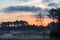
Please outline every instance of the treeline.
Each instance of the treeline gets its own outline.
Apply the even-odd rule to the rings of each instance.
[[[27,21],[19,20],[21,21],[15,20],[17,21],[11,22],[7,21],[9,22],[4,22],[0,23],[0,30],[24,30],[28,29],[33,30],[41,30],[41,31],[45,29],[46,30],[52,30],[53,28],[56,29],[57,25],[56,27],[57,24],[53,22],[49,23],[48,26],[44,27],[45,26],[39,26],[33,25],[29,25]],[[55,27],[53,27],[51,26],[55,25]]]
[[[2,22],[0,25],[0,30],[28,30],[26,29],[35,30],[42,30],[43,28],[43,26],[30,25],[29,25],[27,21],[20,20],[20,21],[17,20],[13,22],[8,22],[10,21],[6,22]]]
[[[25,26],[29,25],[27,21],[23,21],[21,20],[19,21],[17,20],[13,22],[8,22],[10,21],[6,22],[2,22],[0,25],[0,27],[16,27]]]

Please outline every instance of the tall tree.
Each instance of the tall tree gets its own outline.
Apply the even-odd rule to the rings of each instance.
[[[56,38],[60,38],[60,8],[56,8],[58,9],[52,9],[49,11],[51,16],[54,18],[52,19],[57,18],[58,19],[57,28],[56,29],[51,31],[50,34],[50,36],[52,36]]]
[[[40,20],[41,25],[39,26],[44,26],[42,24],[43,20],[43,16],[41,12],[40,14],[40,11],[38,12],[39,14],[37,15],[38,19],[37,17],[37,22],[39,22]]]

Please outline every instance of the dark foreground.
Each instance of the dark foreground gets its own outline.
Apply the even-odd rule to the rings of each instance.
[[[10,31],[6,31],[0,32],[0,40],[57,40],[59,39],[51,38],[49,36],[49,31],[44,31],[32,30],[13,30],[15,31],[11,30]]]

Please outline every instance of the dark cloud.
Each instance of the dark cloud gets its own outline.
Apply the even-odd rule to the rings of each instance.
[[[55,7],[59,5],[55,3],[54,3],[49,3],[48,6],[54,6]]]
[[[5,13],[9,12],[20,11],[22,11],[33,12],[41,11],[42,9],[38,7],[32,6],[33,7],[27,6],[11,6],[6,8],[5,9],[4,7],[3,12],[7,12]]]

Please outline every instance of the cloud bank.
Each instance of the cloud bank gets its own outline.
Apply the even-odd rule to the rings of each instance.
[[[4,8],[3,11],[4,12],[8,13],[16,11],[20,11],[18,12],[22,11],[29,12],[33,12],[42,11],[42,9],[38,7],[32,6],[33,7],[25,6],[9,6],[11,7]]]
[[[1,4],[0,8],[2,8],[2,12],[9,13],[17,11],[20,12],[22,11],[27,12],[38,12],[39,11],[44,13],[44,15],[46,11],[47,13],[51,8],[55,8],[60,7],[60,0],[1,0],[0,3],[1,1],[0,5]]]

